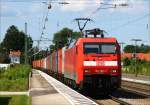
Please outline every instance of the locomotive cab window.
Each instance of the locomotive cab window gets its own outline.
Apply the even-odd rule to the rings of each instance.
[[[115,44],[102,44],[101,47],[101,53],[115,53],[116,52],[116,48]]]
[[[85,44],[84,47],[84,52],[87,53],[99,53],[99,49],[100,51],[99,46],[97,43],[97,45],[95,44]]]
[[[114,43],[84,43],[84,53],[87,54],[92,54],[90,53],[97,54],[112,54],[116,53],[116,44]]]

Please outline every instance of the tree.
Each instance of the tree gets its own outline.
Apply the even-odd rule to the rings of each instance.
[[[9,63],[10,60],[9,59],[8,55],[6,51],[6,48],[3,47],[1,43],[0,45],[0,63]]]
[[[73,30],[68,28],[64,28],[58,32],[54,34],[53,41],[54,45],[55,45],[54,49],[61,48],[68,44],[69,44],[70,40],[79,38],[80,36],[81,38],[81,33],[79,32],[73,32]]]
[[[50,54],[51,53],[55,50],[55,45],[51,45],[49,46],[50,50]]]
[[[33,44],[33,41],[31,37],[29,35],[27,38],[27,46],[28,50],[32,48]]]
[[[140,52],[143,53],[150,53],[150,46],[142,44],[141,43]]]
[[[57,47],[62,48],[60,47],[63,46],[61,47],[66,46],[64,45],[68,43],[68,39],[71,35],[73,32],[72,30],[67,28],[64,28],[58,32],[54,34],[53,41],[54,45],[55,43],[55,47],[59,48]],[[61,46],[60,45],[61,43]]]
[[[13,25],[9,27],[5,35],[5,37],[2,43],[3,45],[7,50],[7,51],[14,50],[20,50],[22,53],[24,50],[24,42],[25,36],[27,36],[24,32],[20,32],[16,26]],[[33,42],[31,38],[32,37],[26,37],[28,38],[26,39],[31,40],[32,44]],[[29,46],[28,44],[28,48],[31,48],[33,46],[31,45]]]
[[[129,58],[124,58],[123,60],[123,64],[124,66],[128,66],[132,63],[131,62]]]
[[[78,32],[76,31],[72,33],[71,38],[72,39],[77,39],[81,37],[81,35],[82,37],[81,32]]]
[[[5,48],[5,52],[7,55],[8,56],[10,50],[18,51],[16,50],[18,50],[22,52],[22,57],[20,58],[23,58],[23,55],[25,46],[24,41],[25,41],[25,37],[27,37],[28,49],[32,48],[32,44],[33,44],[32,38],[27,36],[24,32],[17,30],[19,29],[15,26],[13,25],[9,27],[5,35],[5,37],[2,43],[1,42],[1,46],[4,50]]]
[[[128,45],[124,47],[124,52],[127,53],[135,53],[135,46],[136,48],[136,53],[150,53],[150,46],[142,44],[141,45],[141,46]]]

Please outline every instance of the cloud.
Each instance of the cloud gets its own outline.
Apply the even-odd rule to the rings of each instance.
[[[111,13],[119,13],[136,14],[140,14],[144,12],[148,12],[148,7],[149,9],[148,5],[150,1],[148,0],[66,0],[64,1],[71,3],[67,5],[63,5],[60,9],[62,10],[60,11],[67,12],[71,12],[82,13],[82,16],[86,17],[90,17],[99,16],[98,12],[104,9],[98,9],[99,7],[102,8],[107,8],[109,9],[105,9],[105,10],[108,14]],[[115,5],[124,4],[128,4],[128,6],[124,7],[126,6],[117,6],[117,8],[110,8],[107,7],[112,7],[112,5],[104,5],[107,4],[117,4]],[[103,4],[100,3],[105,3]]]
[[[0,9],[0,16],[5,18],[8,17],[23,17],[32,16],[33,14],[37,16],[38,15],[43,13],[44,11],[44,4],[40,3],[36,3],[24,2],[8,2],[4,1],[6,2],[1,2],[0,7],[1,11]],[[46,11],[46,8],[45,9]]]
[[[82,12],[84,16],[85,15],[87,16],[93,12],[99,7],[101,7],[105,6],[100,4],[100,3],[104,3],[117,4],[125,3],[129,4],[129,7],[119,7],[115,9],[109,9],[109,12],[114,12],[131,13],[141,13],[146,10],[147,10],[148,6],[147,7],[149,0],[64,0],[62,1],[67,2],[71,4],[61,6],[61,8],[59,7],[63,12]],[[46,12],[45,10],[47,10],[47,6],[44,6],[46,5],[41,3],[43,2],[27,2],[23,0],[21,0],[25,2],[6,2],[9,1],[14,1],[12,0],[3,0],[1,3],[0,7],[1,9],[1,14],[0,12],[1,17],[23,17],[35,15],[40,15]],[[36,1],[38,0],[34,0],[32,1]],[[30,0],[26,0],[28,1]]]
[[[12,7],[9,5],[1,5],[1,9],[0,16],[3,17],[15,17],[19,15],[20,14],[18,10],[16,8]]]
[[[118,4],[116,5],[123,4],[128,4],[128,6],[126,7],[120,7],[122,6],[112,9],[110,9],[110,12],[115,12],[130,13],[132,14],[135,13],[133,14],[137,13],[141,13],[147,10],[148,10],[148,2],[150,1],[146,0],[113,0],[109,2],[109,3],[113,4]]]
[[[68,11],[75,12],[91,10],[96,9],[94,8],[100,6],[100,3],[104,0],[90,0],[92,1],[88,0],[64,0],[64,2],[68,2],[69,4],[62,6],[61,10],[64,11]]]
[[[34,3],[29,7],[31,8],[29,8],[31,13],[40,13],[44,11],[42,10],[46,10],[45,6],[46,8],[45,4],[38,3]]]

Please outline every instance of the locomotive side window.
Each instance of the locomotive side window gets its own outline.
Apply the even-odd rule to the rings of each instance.
[[[98,54],[112,54],[116,53],[116,47],[115,43],[84,43],[84,53],[87,54],[93,53]]]

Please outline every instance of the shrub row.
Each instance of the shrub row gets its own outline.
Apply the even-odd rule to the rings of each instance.
[[[137,73],[141,75],[146,75],[150,76],[150,62],[148,61],[141,60],[137,59],[135,62],[135,59],[130,59],[126,58],[124,59],[123,60],[123,65],[124,63],[122,70],[125,74],[126,73],[135,74],[136,70],[135,72],[135,68],[136,66]]]
[[[0,91],[24,91],[28,89],[28,77],[31,70],[31,67],[28,65],[16,65],[13,67],[9,68],[6,70],[2,70],[0,73]]]

